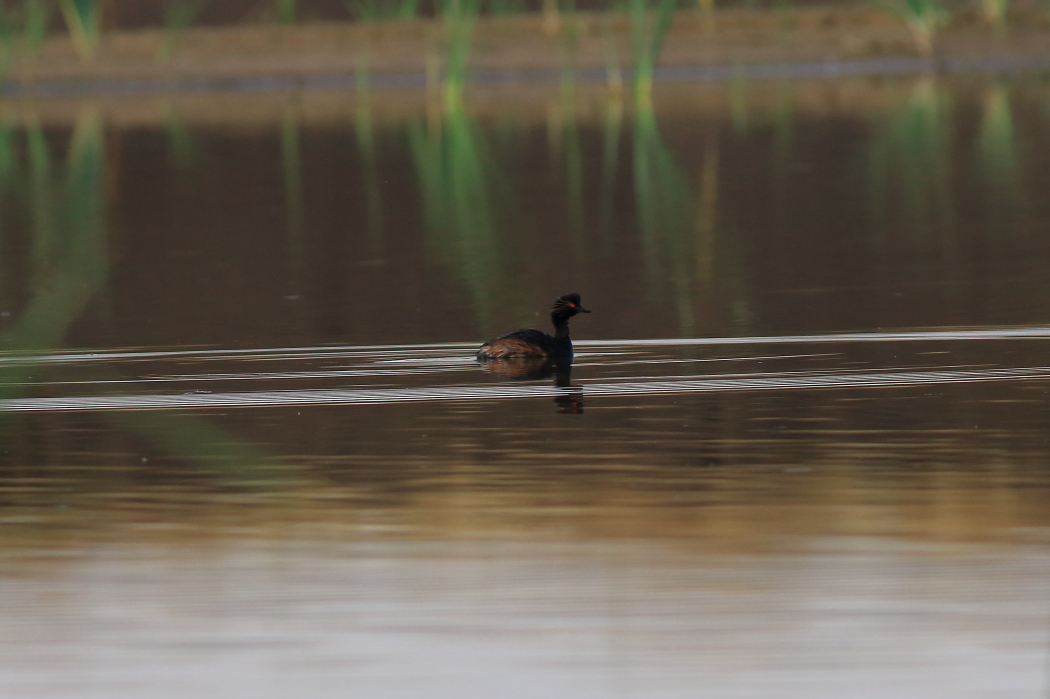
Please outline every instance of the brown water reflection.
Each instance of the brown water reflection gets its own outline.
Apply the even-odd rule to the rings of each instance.
[[[974,367],[992,342],[1002,362],[1022,367],[1043,356],[1048,339],[963,340],[685,346],[591,345],[578,356],[573,377],[587,406],[567,415],[546,396],[467,401],[136,412],[96,410],[7,413],[0,544],[5,622],[0,633],[6,693],[52,696],[220,694],[245,685],[263,697],[295,690],[311,695],[417,696],[437,682],[446,693],[572,696],[784,695],[838,696],[862,682],[867,696],[1034,696],[1043,688],[1047,650],[1050,484],[1046,469],[1046,379],[888,387],[587,396],[587,389],[646,378],[827,375],[823,369]],[[504,385],[471,362],[467,347],[239,353],[65,357],[67,363],[108,363],[123,392],[180,396],[208,385],[307,387],[343,379],[386,387]],[[108,385],[104,380],[73,388],[86,398]],[[257,375],[232,371],[263,365]]]
[[[254,410],[215,419],[278,455],[249,475],[177,458],[128,440],[120,426],[79,414],[29,418],[18,431],[46,451],[18,454],[5,486],[0,545],[5,622],[0,631],[6,694],[139,696],[236,693],[248,685],[259,696],[280,696],[292,689],[310,695],[413,696],[443,693],[571,696],[744,695],[839,696],[863,682],[864,696],[1035,696],[1044,685],[1048,557],[1043,388],[1009,384],[990,390],[953,390],[942,396],[841,393],[739,394],[731,399],[591,403],[583,415],[556,415],[544,401],[445,410],[426,405],[280,411]],[[958,412],[983,415],[980,430]]]
[[[565,89],[541,111],[467,102],[462,109],[383,112],[381,95],[343,95],[324,119],[288,99],[273,118],[225,113],[221,125],[167,103],[163,120],[122,127],[98,104],[67,118],[18,106],[0,133],[0,378],[0,605],[0,694],[15,696],[332,696],[989,696],[1037,697],[1047,688],[1050,512],[1046,220],[1047,83],[1043,79],[843,82],[814,102],[811,86],[780,83],[657,90],[652,112]],[[539,323],[553,293],[584,291],[592,308],[571,373],[526,367],[521,377],[488,372],[471,360],[476,344],[498,332]]]
[[[110,127],[89,109],[56,111],[48,122],[20,104],[5,134],[5,260],[12,319],[31,298],[30,258],[54,266],[65,251],[48,247],[48,231],[67,221],[97,227],[92,242],[111,252],[112,271],[94,265],[106,302],[79,319],[66,343],[79,347],[178,346],[256,347],[466,341],[534,322],[551,294],[579,288],[601,310],[580,335],[605,338],[792,333],[906,327],[1043,323],[1046,201],[1046,173],[1037,154],[1047,150],[1046,87],[1040,80],[1009,84],[868,79],[822,90],[792,83],[668,88],[664,108],[657,93],[655,119],[633,114],[630,106],[584,92],[576,99],[536,95],[545,109],[483,105],[446,115],[411,103],[385,117],[379,92],[363,103],[375,113],[363,123],[352,94],[322,100],[308,112],[296,99],[227,104],[219,125],[191,99],[185,118],[173,101],[126,128]],[[86,190],[89,175],[105,189]]]

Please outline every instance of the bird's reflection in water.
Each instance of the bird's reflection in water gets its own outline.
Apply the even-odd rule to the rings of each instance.
[[[571,384],[572,358],[567,358],[523,357],[519,358],[495,359],[480,362],[486,372],[507,380],[540,380],[554,377],[553,385],[560,389],[554,399],[557,412],[567,414],[581,414],[584,406],[582,387]]]

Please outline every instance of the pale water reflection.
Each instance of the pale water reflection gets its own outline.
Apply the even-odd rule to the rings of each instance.
[[[56,552],[1,583],[6,610],[0,640],[6,668],[0,686],[6,696],[89,697],[351,696],[358,697],[923,697],[1035,697],[1044,695],[1050,562],[1044,545],[907,543],[879,538],[786,538],[778,554],[740,555],[700,551],[690,543],[623,540],[477,541],[413,542],[350,540],[328,528],[301,526],[277,540],[160,546],[117,544]]]

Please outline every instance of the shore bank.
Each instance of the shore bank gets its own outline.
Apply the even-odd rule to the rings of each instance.
[[[189,28],[175,40],[161,28],[115,32],[103,35],[91,56],[64,35],[49,37],[35,55],[15,54],[7,68],[7,85],[23,90],[34,85],[63,82],[103,84],[118,81],[215,81],[260,78],[299,78],[342,75],[417,76],[417,81],[438,80],[450,53],[447,25],[440,20],[424,19],[409,22],[273,24]],[[862,8],[801,8],[781,11],[721,10],[715,13],[677,12],[660,55],[660,66],[730,66],[917,57],[923,54],[904,20],[890,13]],[[552,24],[541,16],[481,17],[474,22],[467,70],[476,72],[595,71],[603,79],[615,83],[632,64],[631,25],[626,16],[612,13],[577,13]],[[936,60],[978,60],[990,58],[1050,58],[1050,15],[1035,12],[1016,18],[1006,30],[996,30],[976,18],[958,17],[936,35],[932,56]]]

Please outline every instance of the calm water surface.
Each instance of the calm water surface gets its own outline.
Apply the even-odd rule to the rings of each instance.
[[[1050,83],[1043,79],[918,79],[663,86],[650,110],[567,86],[524,98],[477,95],[458,107],[376,92],[183,98],[130,103],[41,101],[0,104],[0,344],[0,695],[15,697],[353,696],[370,697],[1044,697],[1050,689],[1050,235],[1050,170]],[[487,371],[471,359],[480,341],[519,325],[543,327],[553,297],[574,289],[595,313],[573,319],[578,354],[571,370]]]

